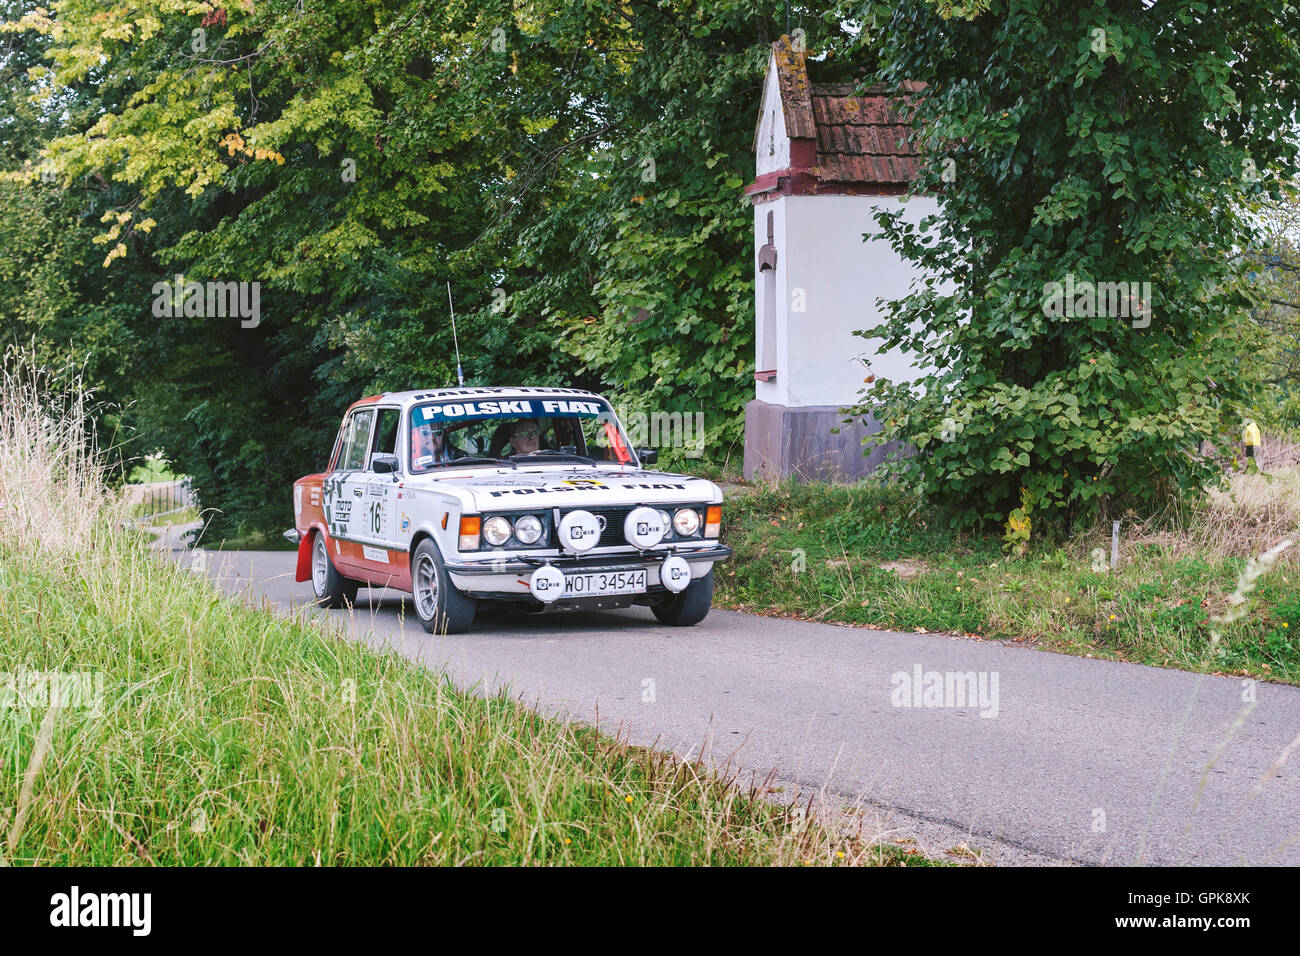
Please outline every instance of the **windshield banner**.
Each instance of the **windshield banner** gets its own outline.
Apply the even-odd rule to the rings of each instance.
[[[556,417],[593,418],[610,414],[609,409],[601,402],[564,399],[527,399],[523,400],[483,400],[421,406],[417,411],[415,420],[421,422],[448,421],[465,421],[505,417]]]

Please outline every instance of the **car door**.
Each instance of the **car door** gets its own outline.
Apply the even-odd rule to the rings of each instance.
[[[375,411],[372,407],[352,411],[344,424],[339,451],[331,471],[323,484],[322,507],[330,537],[333,541],[333,557],[336,563],[347,568],[354,568],[360,556],[360,548],[352,544],[364,530],[364,498],[368,481],[367,471],[374,428]]]
[[[365,473],[365,492],[360,501],[359,523],[354,530],[354,539],[362,545],[360,561],[373,580],[383,580],[406,567],[400,553],[406,550],[401,541],[398,504],[400,473],[379,473],[374,470],[373,462],[376,455],[397,456],[401,413],[397,407],[380,407],[375,410],[374,438]]]

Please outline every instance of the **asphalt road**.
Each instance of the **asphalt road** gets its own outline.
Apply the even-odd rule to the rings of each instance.
[[[344,623],[353,638],[394,649],[434,670],[446,668],[458,686],[489,690],[504,686],[547,713],[563,715],[627,735],[631,741],[709,759],[762,778],[775,768],[788,793],[818,791],[829,804],[861,807],[896,835],[909,834],[934,853],[964,841],[999,863],[1300,864],[1300,754],[1263,779],[1275,762],[1300,746],[1300,688],[1060,655],[992,642],[795,622],[716,610],[694,629],[664,628],[644,607],[615,612],[539,616],[501,612],[481,613],[473,633],[436,638],[425,634],[396,592],[361,590],[355,611],[316,611]],[[236,552],[206,555],[206,571],[228,591],[287,608],[310,600],[310,585],[293,582],[293,553]],[[985,677],[984,706],[901,706],[920,672],[974,672]]]

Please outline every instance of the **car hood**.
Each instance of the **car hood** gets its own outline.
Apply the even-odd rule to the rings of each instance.
[[[710,481],[683,475],[652,471],[557,468],[456,475],[413,481],[412,485],[430,483],[424,486],[445,490],[452,488],[473,499],[476,508],[481,511],[560,507],[594,508],[635,504],[716,503],[722,499],[719,487]]]

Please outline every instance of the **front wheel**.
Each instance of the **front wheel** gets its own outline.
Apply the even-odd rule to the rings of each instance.
[[[681,592],[660,603],[652,605],[652,610],[655,616],[661,623],[673,626],[692,626],[702,621],[707,615],[711,607],[714,585],[713,567],[707,574],[694,580]]]
[[[359,582],[344,577],[337,571],[329,557],[325,534],[319,531],[314,535],[312,549],[312,582],[317,604],[327,608],[339,608],[354,605],[359,586]]]
[[[413,602],[417,617],[426,632],[440,634],[460,633],[472,626],[477,607],[476,601],[459,592],[451,582],[438,548],[432,539],[426,538],[419,543],[412,557],[411,568]]]

